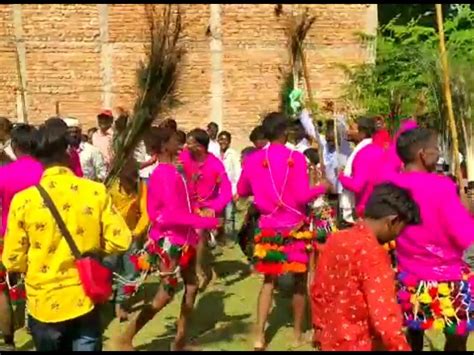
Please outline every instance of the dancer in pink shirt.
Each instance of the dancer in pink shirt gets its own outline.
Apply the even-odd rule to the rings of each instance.
[[[450,178],[433,173],[439,157],[437,134],[425,128],[415,128],[401,134],[397,142],[397,152],[405,166],[405,171],[393,178],[393,183],[410,191],[420,210],[421,224],[405,228],[397,239],[396,249],[399,273],[398,277],[399,283],[398,299],[404,313],[405,324],[409,329],[409,340],[413,350],[423,350],[423,331],[432,329],[444,330],[447,338],[445,351],[466,351],[466,344],[468,333],[474,329],[474,302],[472,298],[474,279],[469,272],[469,268],[463,260],[463,254],[474,242],[474,220],[460,200],[455,183]]]
[[[17,160],[4,166],[0,167],[0,195],[1,205],[0,248],[0,257],[3,250],[3,240],[7,227],[7,219],[11,202],[15,194],[21,191],[37,184],[40,180],[43,173],[43,168],[41,164],[32,157],[36,146],[35,135],[35,128],[28,125],[21,124],[13,128],[11,135],[11,142],[13,150]],[[6,273],[4,268],[0,261],[0,330],[4,337],[5,346],[10,348],[10,350],[14,349],[14,340],[13,336],[14,328],[13,316],[6,284]]]
[[[272,295],[277,276],[286,273],[294,273],[295,285],[293,299],[294,321],[294,333],[297,344],[301,342],[302,326],[305,310],[306,281],[307,271],[315,235],[309,230],[306,212],[307,204],[326,192],[327,186],[310,187],[305,157],[300,153],[285,147],[288,132],[288,118],[282,113],[270,113],[263,121],[264,134],[271,142],[269,146],[248,156],[244,162],[243,169],[237,188],[238,195],[242,197],[253,195],[255,205],[260,213],[259,226],[255,236],[255,246],[253,257],[255,270],[264,275],[264,281],[259,296],[256,335],[254,348],[259,351],[266,347],[264,330],[272,302]]]
[[[133,350],[132,342],[135,335],[160,311],[172,300],[177,284],[177,275],[180,271],[185,287],[180,316],[177,325],[177,332],[172,349],[177,350],[182,350],[186,349],[185,338],[187,325],[194,303],[198,288],[195,267],[195,249],[199,241],[196,229],[209,229],[216,228],[218,224],[218,219],[213,217],[202,217],[193,213],[190,196],[184,178],[177,170],[175,162],[180,145],[176,131],[168,128],[158,128],[153,134],[153,139],[156,143],[159,164],[152,174],[148,183],[147,210],[151,222],[150,237],[146,247],[146,254],[153,267],[158,267],[161,275],[161,285],[151,304],[147,304],[131,322],[116,341],[117,348],[121,350]],[[146,263],[138,261],[138,268],[142,269],[147,267]]]
[[[376,128],[374,119],[363,117],[358,120],[357,125],[358,134],[356,138],[359,143],[365,145],[362,149],[353,151],[354,157],[349,159],[352,163],[352,170],[349,176],[343,173],[339,175],[339,181],[344,188],[354,194],[356,215],[360,216],[364,210],[366,202],[372,191],[373,187],[379,173],[379,169],[384,155],[384,148],[378,144],[373,143],[372,140]]]
[[[214,155],[208,152],[209,140],[209,136],[203,129],[194,129],[187,134],[187,148],[180,155],[180,160],[191,198],[191,202],[194,212],[204,216],[216,217],[222,214],[225,208],[232,201],[232,189],[230,181],[226,173],[223,163]],[[208,239],[211,237],[209,229],[202,229],[197,232],[202,236],[197,248],[197,272],[200,279],[200,289],[203,290],[207,287],[212,277],[212,269],[207,267],[207,263],[204,260]]]

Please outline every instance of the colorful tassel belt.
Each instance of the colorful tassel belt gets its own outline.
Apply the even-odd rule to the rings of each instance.
[[[446,282],[429,281],[417,280],[406,273],[402,272],[398,274],[398,289],[397,296],[403,312],[404,322],[407,327],[414,330],[427,330],[431,329],[442,330],[447,334],[465,335],[470,331],[474,331],[474,304],[471,297],[471,284],[474,279],[465,275],[462,280]]]
[[[194,259],[196,254],[195,248],[188,245],[180,246],[171,244],[167,238],[161,238],[158,242],[150,240],[146,243],[143,249],[130,256],[130,262],[135,266],[135,271],[140,272],[140,277],[135,281],[131,281],[127,280],[115,273],[114,274],[118,282],[122,284],[123,290],[125,295],[131,296],[136,293],[149,275],[156,274],[160,276],[167,292],[173,292],[178,283],[177,275],[182,270],[187,268]],[[173,263],[173,260],[178,262]]]
[[[299,273],[303,273],[307,271],[307,265],[309,261],[309,255],[312,251],[315,238],[315,233],[311,231],[306,226],[299,230],[284,232],[265,229],[263,230],[257,229],[256,234],[254,239],[255,243],[252,261],[255,265],[255,271],[265,274],[274,274],[276,275],[290,272]]]

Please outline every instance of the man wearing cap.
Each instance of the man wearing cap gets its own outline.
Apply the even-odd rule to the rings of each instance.
[[[71,146],[78,152],[81,166],[84,177],[91,180],[100,182],[104,181],[107,173],[107,171],[104,159],[99,149],[88,143],[81,140],[82,135],[82,131],[80,123],[78,119],[70,117],[62,119],[67,124],[69,133],[71,138]]]
[[[110,169],[113,157],[113,129],[112,127],[114,118],[111,110],[102,110],[97,117],[99,130],[93,134],[92,139],[92,145],[98,148],[104,159],[107,171]]]

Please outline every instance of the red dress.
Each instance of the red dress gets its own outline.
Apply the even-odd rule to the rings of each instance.
[[[358,223],[352,228],[333,234],[322,248],[318,257],[314,279],[311,286],[312,317],[315,330],[315,342],[319,344],[322,351],[371,351],[380,343],[387,350],[411,350],[402,331],[402,313],[396,299],[394,272],[391,267],[389,256],[373,234],[364,224]]]

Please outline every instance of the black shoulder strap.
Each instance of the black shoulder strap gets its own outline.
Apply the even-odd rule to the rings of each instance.
[[[43,199],[46,205],[51,212],[63,236],[66,240],[70,248],[75,259],[80,259],[81,255],[71,235],[50,196],[47,192],[39,183],[36,187]]]

